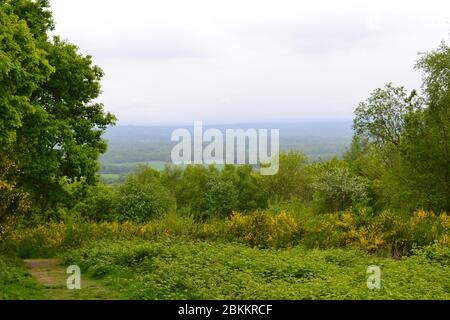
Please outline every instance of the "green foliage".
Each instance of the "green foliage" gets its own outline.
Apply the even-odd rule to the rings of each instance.
[[[74,201],[76,202],[75,206],[71,210],[71,211],[81,215],[81,217],[96,221],[108,220],[112,220],[115,216],[116,194],[111,188],[105,185],[99,184],[100,185],[87,186],[81,196],[79,201]]]
[[[175,200],[167,188],[162,185],[159,172],[150,168],[144,167],[134,174],[128,176],[124,184],[119,187],[117,191],[116,209],[117,213],[117,217],[120,221],[127,220],[131,220],[141,222],[149,220],[152,217],[166,214],[175,208]]]
[[[314,248],[346,247],[351,246],[373,253],[388,253],[395,258],[410,254],[415,247],[422,247],[438,243],[448,244],[448,238],[450,234],[450,221],[449,216],[444,214],[438,215],[422,211],[417,212],[411,216],[396,214],[390,211],[386,211],[376,214],[366,209],[361,209],[350,212],[342,212],[334,214],[320,215],[306,222],[303,242],[306,246]]]
[[[267,195],[265,191],[260,188],[258,177],[252,171],[251,166],[247,165],[238,166],[230,165],[226,165],[220,172],[215,166],[189,165],[182,171],[178,168],[167,167],[162,174],[162,179],[175,193],[178,208],[182,211],[192,215],[199,220],[204,220],[210,217],[219,216],[227,216],[233,211],[249,211],[267,206]]]
[[[20,259],[14,258],[0,254],[0,300],[14,300],[37,299],[42,296],[42,291],[33,280],[28,272],[24,268]]]
[[[354,128],[357,135],[364,136],[372,140],[377,144],[381,145],[392,144],[398,147],[404,130],[405,118],[410,113],[421,108],[423,100],[417,97],[417,93],[413,91],[409,94],[405,91],[403,87],[394,87],[390,82],[382,89],[377,89],[373,91],[367,101],[359,104],[355,111]]]
[[[114,123],[114,117],[104,111],[102,105],[91,102],[100,95],[100,80],[103,75],[101,69],[93,65],[91,56],[81,56],[77,47],[56,37],[49,41],[46,33],[54,27],[47,0],[32,1],[28,0],[10,0],[0,3],[0,74],[0,112],[3,116],[0,120],[0,138],[1,152],[9,155],[10,160],[17,165],[16,175],[9,177],[11,182],[31,195],[35,211],[44,211],[63,202],[67,195],[64,191],[64,185],[68,179],[72,181],[84,180],[89,184],[96,184],[97,159],[106,149],[106,143],[101,137],[107,126]]]
[[[128,297],[132,299],[324,299],[449,299],[449,267],[436,264],[421,257],[406,258],[399,261],[390,259],[373,257],[355,250],[310,250],[299,247],[283,250],[249,248],[239,244],[216,242],[197,242],[175,239],[161,239],[153,242],[132,241],[110,242],[98,242],[89,246],[67,252],[64,256],[66,264],[77,264],[89,274],[105,280]],[[382,270],[382,284],[380,290],[367,290],[367,277],[366,270],[369,265],[379,265]]]
[[[217,169],[213,166],[206,167],[199,165],[189,165],[184,171],[175,188],[176,199],[178,208],[179,208],[189,214],[193,215],[198,219],[204,218],[208,211],[206,195],[207,192],[208,182],[219,174]]]
[[[208,212],[209,216],[217,215],[222,217],[230,215],[233,210],[237,208],[238,204],[238,193],[231,181],[224,181],[216,178],[208,181],[207,186],[207,190],[205,195],[206,201],[206,205]]]
[[[436,243],[436,244],[429,246],[418,248],[413,250],[415,256],[417,256],[427,260],[433,262],[440,264],[444,266],[450,266],[450,246],[446,246]]]
[[[369,140],[369,147],[357,157],[352,159],[351,166],[359,167],[364,176],[372,180],[372,190],[380,198],[378,202],[399,210],[412,211],[421,208],[438,212],[450,212],[450,116],[448,111],[450,103],[450,77],[449,73],[450,63],[450,48],[443,42],[439,48],[422,56],[415,68],[423,70],[423,95],[419,96],[415,91],[408,93],[402,88],[393,87],[390,83],[383,89],[376,89],[367,100],[359,105],[355,112],[354,127],[357,135]],[[376,165],[378,174],[373,175],[362,162],[368,159],[373,159],[367,164]],[[376,193],[376,189],[384,191]]]
[[[2,114],[0,121],[0,142],[2,153],[7,151],[17,139],[17,134],[16,130],[24,125],[23,121],[24,115],[33,112],[36,108],[32,101],[32,96],[39,86],[49,79],[50,73],[55,70],[49,63],[46,58],[46,53],[37,44],[25,21],[21,20],[15,15],[8,14],[8,5],[1,3],[0,8],[0,114]]]
[[[164,186],[165,186],[175,195],[176,186],[183,174],[183,170],[180,166],[172,165],[168,165],[166,164],[161,172],[161,180]]]
[[[33,1],[25,0],[4,0],[5,8],[8,12],[18,16],[22,20],[26,21],[28,27],[33,35],[38,38],[45,40],[47,37],[47,32],[50,30],[54,30],[54,22],[52,16],[52,14],[49,9],[50,5],[49,0],[37,0]]]
[[[168,237],[176,237],[194,240],[214,240],[242,242],[250,246],[266,248],[287,248],[302,244],[309,248],[339,248],[352,247],[369,252],[397,258],[411,254],[414,248],[432,245],[436,243],[445,246],[450,246],[450,216],[443,214],[438,215],[420,210],[413,215],[402,215],[389,211],[378,213],[366,208],[362,208],[338,213],[313,215],[301,212],[262,210],[246,213],[235,212],[226,219],[215,218],[201,224],[192,218],[171,213],[161,217],[156,217],[142,224],[130,222],[101,222],[68,220],[64,222],[51,222],[30,227],[22,226],[11,231],[3,240],[3,247],[23,257],[50,257],[62,250],[102,240],[144,239],[153,240]]]
[[[233,165],[225,165],[220,175],[220,179],[225,183],[232,185],[237,195],[236,205],[231,209],[238,211],[248,212],[249,211],[267,207],[268,194],[262,189],[260,183],[262,177],[255,173],[250,165],[241,165],[237,166]]]
[[[364,204],[367,200],[368,196],[367,189],[368,189],[367,182],[359,176],[352,174],[346,163],[342,161],[332,160],[331,161],[319,164],[312,165],[309,170],[313,180],[312,184],[314,192],[313,199],[317,211],[322,213],[342,211],[356,204]]]
[[[450,212],[450,114],[449,110],[450,102],[450,48],[443,42],[438,48],[422,56],[416,67],[423,71],[424,93],[427,105],[423,112],[412,115],[410,122],[407,127],[407,141],[402,149],[402,159],[409,174],[406,178],[408,187],[413,190],[412,194],[417,200],[418,204],[425,208],[438,212]]]
[[[310,185],[310,178],[307,174],[305,169],[308,163],[307,159],[301,152],[290,151],[289,153],[280,153],[279,164],[279,170],[278,174],[270,176],[265,176],[261,178],[262,185],[265,190],[270,196],[272,200],[279,201],[289,200],[294,197],[303,199],[310,200],[312,196]]]
[[[13,174],[16,169],[15,164],[0,153],[0,241],[6,236],[8,231],[14,226],[15,219],[20,216],[23,216],[28,210],[30,206],[30,202],[29,195],[18,189],[15,184],[8,182],[9,175]]]

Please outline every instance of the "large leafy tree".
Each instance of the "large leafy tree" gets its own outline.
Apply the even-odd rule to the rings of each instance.
[[[407,126],[407,142],[403,147],[403,157],[405,162],[415,178],[413,187],[421,192],[416,195],[420,201],[421,206],[430,208],[436,211],[443,211],[450,212],[450,47],[443,43],[437,49],[423,55],[417,64],[417,68],[423,70],[423,88],[426,101],[426,108],[420,113],[413,114]]]
[[[355,111],[354,128],[358,135],[369,139],[376,144],[384,146],[390,144],[397,146],[400,144],[404,129],[407,115],[416,110],[421,108],[422,100],[414,89],[410,94],[402,87],[396,87],[390,82],[383,89],[379,88],[373,91],[369,98],[365,101],[360,103]]]
[[[382,160],[383,184],[384,194],[390,204],[396,207],[407,209],[423,208],[440,212],[444,211],[450,212],[450,78],[450,48],[442,42],[440,48],[423,55],[415,67],[423,71],[423,93],[420,97],[414,90],[409,94],[402,88],[397,88],[389,84],[383,89],[378,89],[374,91],[369,99],[357,106],[354,127],[357,135],[366,139],[375,147]]]
[[[0,5],[0,110],[2,115],[0,119],[0,142],[2,155],[15,163],[17,167],[16,173],[12,178],[17,186],[31,195],[35,205],[45,209],[64,199],[64,183],[80,180],[93,185],[96,181],[97,162],[99,154],[106,151],[106,143],[101,137],[107,126],[114,123],[114,116],[104,111],[102,104],[92,102],[100,95],[100,81],[103,75],[102,69],[92,64],[92,57],[80,54],[77,47],[56,37],[50,40],[46,33],[54,28],[48,0],[5,0]]]

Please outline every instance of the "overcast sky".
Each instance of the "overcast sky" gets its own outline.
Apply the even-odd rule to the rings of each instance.
[[[56,26],[56,33],[78,45],[82,53],[93,55],[95,63],[105,70],[101,102],[119,118],[119,124],[162,124],[187,123],[197,120],[213,123],[267,121],[299,121],[323,119],[351,119],[353,111],[358,102],[364,100],[373,89],[391,81],[409,88],[420,87],[420,73],[412,69],[419,53],[435,48],[441,40],[448,40],[450,29],[450,0],[405,1],[358,1],[208,0],[51,0]]]

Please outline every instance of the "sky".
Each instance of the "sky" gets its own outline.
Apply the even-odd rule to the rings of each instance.
[[[358,103],[365,100],[373,89],[383,86],[389,82],[411,89],[421,86],[421,73],[413,68],[419,52],[425,52],[437,47],[441,41],[450,39],[450,0],[409,1],[397,0],[358,1],[286,0],[126,0],[50,0],[56,24],[55,33],[79,46],[81,53],[92,55],[95,63],[105,71],[100,100],[106,109],[117,116],[120,125],[138,125],[192,123],[196,120],[212,123],[287,122],[328,120],[350,120]]]

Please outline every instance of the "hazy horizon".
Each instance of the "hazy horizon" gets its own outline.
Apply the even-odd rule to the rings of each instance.
[[[221,122],[219,121],[203,121],[203,127],[211,127],[215,126],[224,127],[229,126],[233,128],[237,126],[247,126],[252,125],[254,129],[258,129],[255,125],[259,125],[263,126],[266,125],[274,126],[279,125],[283,126],[290,125],[315,124],[348,124],[351,126],[353,123],[353,119],[312,119],[308,120],[299,120],[271,121],[267,120],[245,121],[240,121],[238,120],[234,122],[228,121]],[[119,122],[115,126],[111,126],[110,128],[119,127],[135,127],[139,128],[152,127],[160,127],[171,128],[179,126],[187,127],[191,127],[194,125],[194,121],[187,121],[183,122],[175,122],[155,123],[151,123],[123,124]]]

